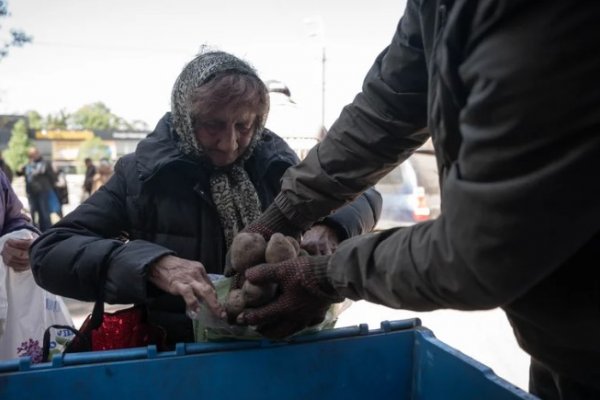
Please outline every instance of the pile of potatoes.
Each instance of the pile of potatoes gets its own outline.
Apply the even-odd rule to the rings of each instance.
[[[302,256],[307,255],[306,251],[301,249],[298,242],[295,238],[278,233],[273,234],[267,243],[262,234],[243,232],[236,235],[232,243],[230,254],[230,261],[232,269],[237,273],[243,273],[248,268],[264,263],[277,263]],[[276,284],[256,285],[246,280],[240,289],[234,288],[229,291],[225,304],[225,308],[230,321],[234,321],[244,308],[251,307],[257,307],[267,303],[274,298],[277,288]]]

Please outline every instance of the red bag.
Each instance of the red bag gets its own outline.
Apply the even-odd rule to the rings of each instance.
[[[102,320],[100,324],[94,322],[94,313],[87,316],[75,337],[66,348],[65,353],[74,352],[108,350],[147,346],[151,344],[156,344],[159,350],[163,350],[165,346],[166,331],[160,327],[147,322],[145,306],[138,305],[111,313],[102,311]]]
[[[79,330],[67,327],[75,332],[75,337],[66,345],[64,353],[109,350],[142,347],[152,344],[156,344],[159,351],[166,350],[166,331],[161,327],[147,322],[147,312],[144,305],[137,305],[114,312],[104,312],[104,284],[106,280],[106,266],[101,271],[99,289],[92,313],[86,317]],[[44,339],[43,359],[48,360],[47,338],[50,334],[46,331]],[[66,327],[52,326],[61,329]]]
[[[142,305],[138,305],[111,313],[103,311],[103,306],[97,302],[92,313],[86,317],[79,330],[67,325],[52,325],[45,330],[43,338],[42,357],[43,362],[50,361],[49,353],[50,347],[50,329],[66,329],[72,331],[76,336],[65,346],[64,353],[73,353],[142,347],[153,344],[161,351],[167,350],[166,345],[166,332],[162,327],[148,323],[146,319],[146,308]]]

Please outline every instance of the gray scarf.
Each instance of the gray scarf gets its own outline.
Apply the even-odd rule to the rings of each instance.
[[[216,73],[226,71],[233,71],[258,77],[255,70],[245,62],[225,52],[214,51],[201,54],[187,64],[179,76],[173,88],[171,102],[171,108],[173,128],[179,139],[178,144],[180,150],[185,154],[198,160],[203,165],[211,165],[197,141],[194,134],[189,99],[194,90],[209,81]],[[230,246],[234,236],[247,225],[255,220],[261,214],[261,206],[256,190],[244,168],[244,162],[251,156],[261,137],[262,127],[254,135],[251,143],[243,155],[233,164],[224,168],[213,168],[210,178],[211,195],[218,212],[228,248]]]

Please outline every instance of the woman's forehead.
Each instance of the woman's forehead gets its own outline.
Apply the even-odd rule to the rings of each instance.
[[[221,121],[238,120],[252,120],[257,116],[258,112],[255,108],[248,105],[237,105],[233,104],[222,107],[216,108],[209,112],[205,113],[200,112],[200,118],[204,120],[217,120]]]

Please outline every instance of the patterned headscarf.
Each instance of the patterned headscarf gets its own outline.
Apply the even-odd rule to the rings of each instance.
[[[185,154],[212,168],[210,179],[211,196],[218,211],[228,248],[230,246],[234,236],[247,225],[254,221],[261,214],[261,206],[256,190],[244,168],[244,163],[252,154],[260,139],[263,126],[259,127],[254,135],[250,144],[242,156],[231,165],[220,168],[214,167],[204,154],[204,150],[197,141],[194,133],[192,116],[193,114],[191,97],[195,90],[209,81],[218,73],[226,71],[250,75],[259,79],[256,72],[250,65],[230,54],[218,51],[211,51],[199,55],[186,65],[176,81],[172,91],[171,109],[173,128],[179,140],[178,145],[180,150]]]

